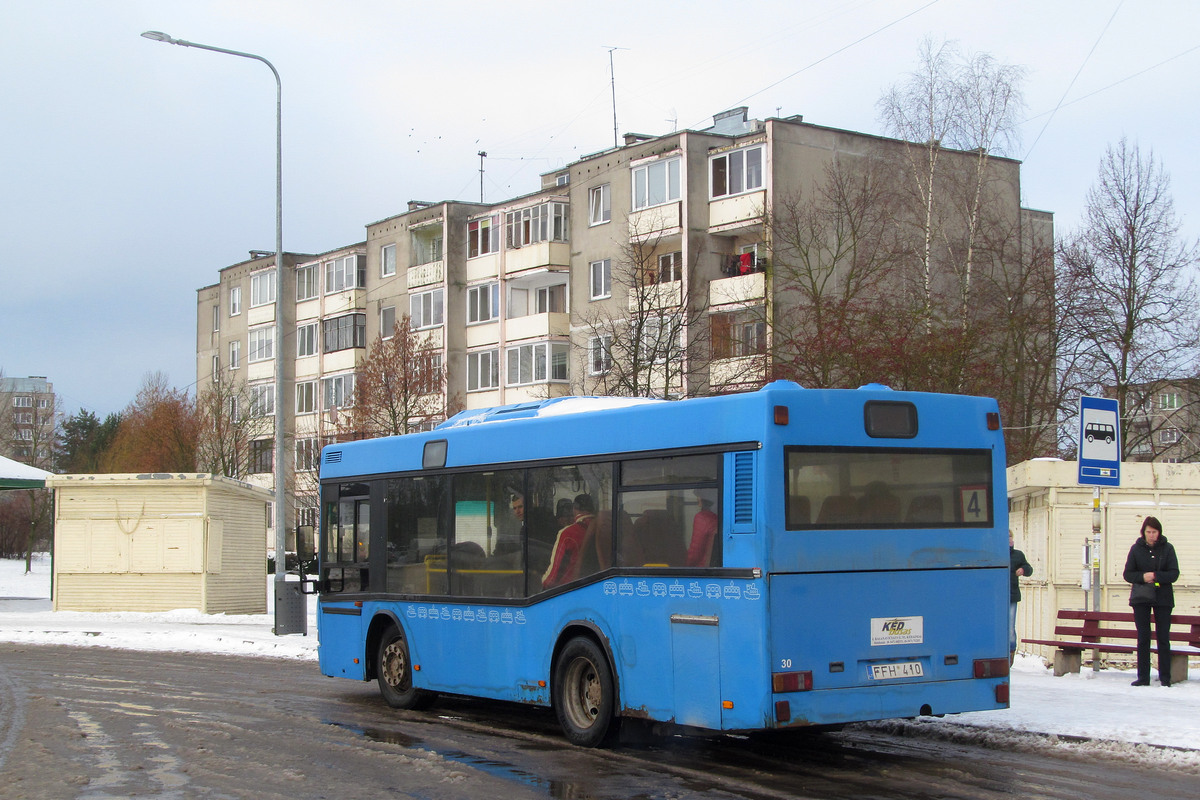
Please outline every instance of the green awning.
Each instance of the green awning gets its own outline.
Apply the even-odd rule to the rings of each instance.
[[[0,489],[41,488],[45,486],[45,479],[52,473],[0,456]]]

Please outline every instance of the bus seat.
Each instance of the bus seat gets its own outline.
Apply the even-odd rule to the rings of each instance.
[[[906,522],[915,523],[939,523],[943,521],[943,505],[942,498],[937,495],[920,495],[913,498],[909,505],[905,519]]]
[[[894,523],[900,519],[900,500],[896,497],[887,493],[887,495],[878,495],[864,496],[859,505],[859,521],[866,523]]]
[[[852,495],[830,495],[823,500],[816,524],[843,524],[856,522],[858,518],[858,506],[857,501]]]
[[[809,496],[799,495],[794,495],[789,498],[787,522],[794,525],[801,525],[806,526],[810,524],[811,520],[811,502]]]
[[[666,509],[650,509],[643,512],[633,524],[634,538],[642,550],[642,565],[684,566],[686,562],[686,551],[682,538],[675,529],[676,525],[673,517]]]

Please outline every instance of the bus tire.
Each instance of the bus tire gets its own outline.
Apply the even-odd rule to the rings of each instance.
[[[580,636],[570,639],[563,648],[556,663],[553,684],[553,703],[560,726],[569,742],[580,747],[597,747],[613,741],[618,729],[614,715],[616,701],[613,674],[605,654],[592,639]]]
[[[414,688],[413,683],[413,669],[406,640],[403,634],[395,627],[389,627],[380,640],[376,661],[377,681],[383,698],[389,706],[400,709],[417,710],[428,708],[436,698],[436,693]]]

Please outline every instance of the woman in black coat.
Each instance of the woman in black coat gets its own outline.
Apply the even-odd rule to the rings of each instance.
[[[1157,645],[1160,685],[1169,686],[1171,682],[1170,663],[1170,618],[1174,603],[1172,585],[1179,576],[1178,561],[1173,547],[1162,534],[1162,526],[1158,519],[1148,515],[1143,522],[1139,539],[1131,546],[1124,570],[1124,579],[1132,585],[1130,603],[1133,610],[1137,632],[1137,677],[1132,686],[1149,686],[1150,664],[1150,627],[1152,609]]]

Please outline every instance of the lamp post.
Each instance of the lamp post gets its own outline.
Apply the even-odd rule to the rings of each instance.
[[[276,286],[275,317],[275,385],[274,462],[275,506],[274,523],[276,535],[275,584],[275,633],[279,635],[292,632],[306,633],[306,617],[301,613],[299,623],[288,622],[290,615],[284,614],[281,618],[281,602],[284,598],[283,585],[286,579],[286,492],[287,460],[285,456],[284,413],[285,405],[283,355],[284,323],[284,279],[282,233],[282,174],[281,81],[278,71],[266,58],[254,54],[178,39],[158,31],[145,31],[140,36],[152,40],[187,47],[191,47],[260,61],[270,69],[275,79],[277,90],[276,117],[276,250],[275,254]]]

